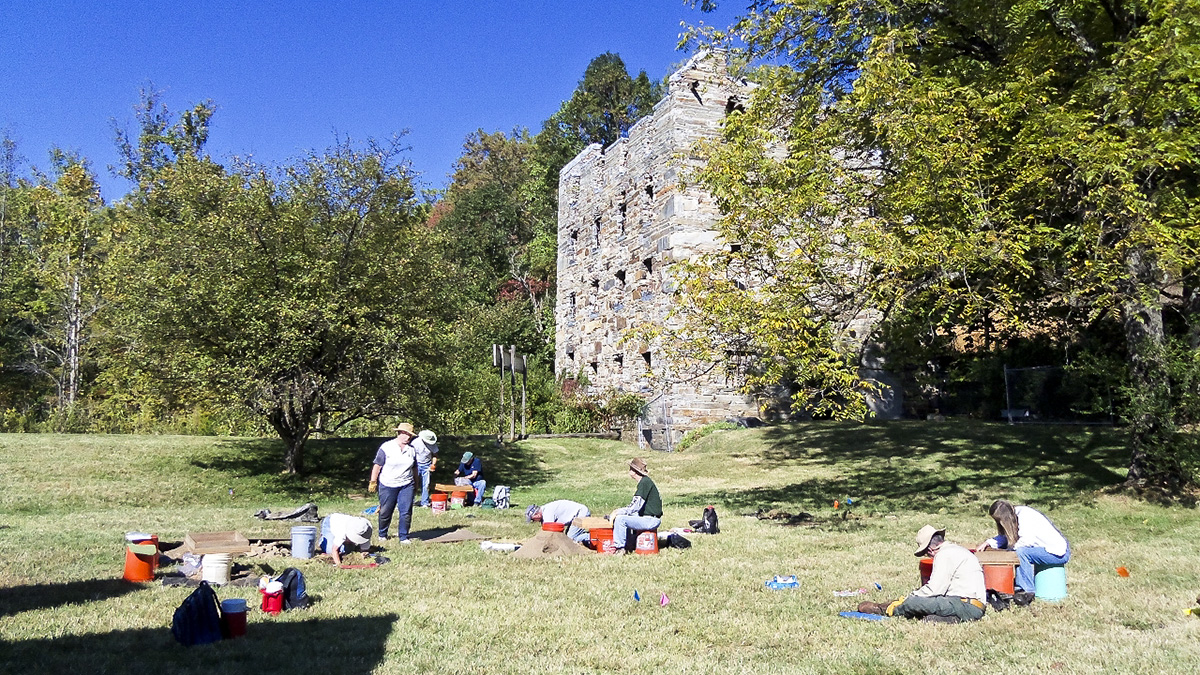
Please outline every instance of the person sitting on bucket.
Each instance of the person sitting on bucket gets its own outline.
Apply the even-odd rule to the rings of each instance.
[[[1017,554],[1019,562],[1014,581],[1015,597],[1026,602],[1033,600],[1035,588],[1035,564],[1064,565],[1070,560],[1070,545],[1063,535],[1044,514],[1028,506],[1014,505],[1002,499],[994,502],[989,509],[989,514],[997,524],[998,534],[979,545],[977,550],[996,549],[1011,549]]]
[[[982,567],[975,555],[965,548],[945,540],[945,530],[926,525],[918,531],[916,557],[927,555],[933,559],[932,571],[928,583],[903,598],[886,605],[881,603],[863,602],[857,607],[860,612],[898,616],[932,622],[956,623],[982,619],[985,611],[986,590]]]
[[[464,453],[454,475],[464,480],[466,484],[474,487],[474,505],[478,506],[482,504],[487,482],[483,479],[481,460],[469,451]],[[460,484],[457,478],[455,484]]]
[[[663,512],[660,494],[653,480],[649,477],[646,463],[638,457],[629,462],[629,477],[639,482],[629,506],[614,510],[610,515],[610,519],[613,523],[613,544],[618,555],[625,553],[627,534],[627,528],[642,531],[655,529],[660,525]]]
[[[372,534],[372,527],[369,521],[365,518],[345,514],[333,513],[323,519],[321,523],[321,540],[319,550],[330,555],[336,565],[341,565],[341,556],[352,551],[366,552],[370,550],[370,542]]]
[[[591,515],[590,510],[583,504],[564,499],[550,502],[540,507],[535,504],[530,506],[526,512],[526,522],[558,523],[569,526],[566,531],[567,536],[578,543],[589,541],[590,537],[587,530],[571,524],[577,518],[587,517]]]

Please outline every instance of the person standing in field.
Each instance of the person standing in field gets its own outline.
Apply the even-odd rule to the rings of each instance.
[[[436,454],[438,453],[437,436],[433,431],[427,429],[421,431],[411,443],[415,451],[417,473],[421,483],[421,491],[420,506],[427,507],[431,505],[430,496],[430,482],[432,472],[436,470],[437,462]]]
[[[400,543],[408,544],[414,496],[415,449],[410,443],[415,435],[411,423],[401,423],[395,427],[396,437],[383,443],[379,448],[373,463],[369,485],[369,492],[379,492],[378,523],[378,534],[381,541],[389,539],[388,531],[394,511],[398,509],[397,538]]]
[[[646,463],[639,458],[634,458],[629,464],[629,477],[639,482],[629,506],[615,509],[609,517],[613,524],[613,543],[618,555],[625,553],[627,538],[627,529],[648,530],[659,528],[663,511],[660,494],[653,480],[649,477]]]
[[[989,509],[989,514],[996,522],[998,534],[978,546],[979,551],[989,548],[1014,550],[1020,561],[1014,579],[1015,590],[1029,597],[1035,590],[1034,565],[1064,565],[1070,560],[1070,548],[1067,540],[1045,515],[1033,508],[1021,505],[1015,506],[1006,500],[996,500]]]

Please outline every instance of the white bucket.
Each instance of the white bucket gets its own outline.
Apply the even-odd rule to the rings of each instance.
[[[202,556],[201,567],[202,579],[210,583],[219,585],[229,583],[233,555],[229,553],[223,553],[219,554],[206,554]]]

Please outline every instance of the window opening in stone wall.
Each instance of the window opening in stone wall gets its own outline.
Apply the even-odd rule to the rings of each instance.
[[[575,349],[573,345],[567,345],[565,352],[568,358],[573,361],[575,357]]]
[[[623,200],[619,205],[618,211],[620,232],[621,236],[626,235],[626,223],[627,205]]]
[[[619,283],[623,285],[625,282],[626,274],[624,270],[619,270],[614,274]]]
[[[598,361],[594,361],[589,364],[594,375],[598,373]]]
[[[652,258],[647,258],[642,261],[643,266],[644,266],[647,273],[653,272],[653,262]]]
[[[623,370],[623,355],[617,354],[619,355],[614,356],[614,363],[617,373],[621,373]]]
[[[849,337],[854,340],[857,336],[857,331],[853,329],[849,331]],[[970,339],[970,336],[968,336],[968,339]]]
[[[570,293],[569,298],[569,308],[573,313],[576,309],[576,293]]]
[[[730,96],[726,104],[725,113],[727,116],[735,112],[745,112],[745,108],[737,96]]]
[[[654,188],[653,184],[646,184],[645,191],[647,195],[650,199],[654,199]]]
[[[742,249],[742,245],[739,243],[730,244],[730,253],[739,253]]]
[[[641,352],[641,357],[642,357],[647,367],[651,366],[651,351]]]
[[[601,218],[598,216],[594,218],[594,234],[596,243],[598,244],[600,240],[601,224]]]
[[[591,287],[594,291],[598,291],[599,287],[599,280],[597,279],[592,279],[590,283]]]

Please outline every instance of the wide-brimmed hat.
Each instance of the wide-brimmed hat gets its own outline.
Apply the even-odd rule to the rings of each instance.
[[[471,461],[474,457],[472,452],[468,451],[463,454],[460,463],[465,464]]]
[[[641,458],[633,458],[629,464],[629,468],[638,473],[644,476],[648,476],[648,469],[646,464]]]
[[[531,522],[534,516],[538,513],[539,509],[538,505],[534,504],[528,507],[525,514],[526,522]]]
[[[931,525],[924,525],[918,532],[916,537],[917,549],[914,555],[919,556],[923,555],[929,547],[930,541],[934,535],[939,534],[944,535],[945,529],[938,529]]]
[[[418,437],[427,445],[433,446],[437,444],[438,441],[436,433],[431,430],[426,429],[419,432]]]
[[[346,536],[349,541],[357,545],[363,545],[369,543],[372,532],[372,528],[369,522],[365,519],[360,519],[360,526],[352,531],[347,531]]]
[[[394,427],[393,431],[398,433],[403,432],[407,433],[411,437],[416,435],[413,425],[410,423],[404,422],[406,423],[401,423]]]

